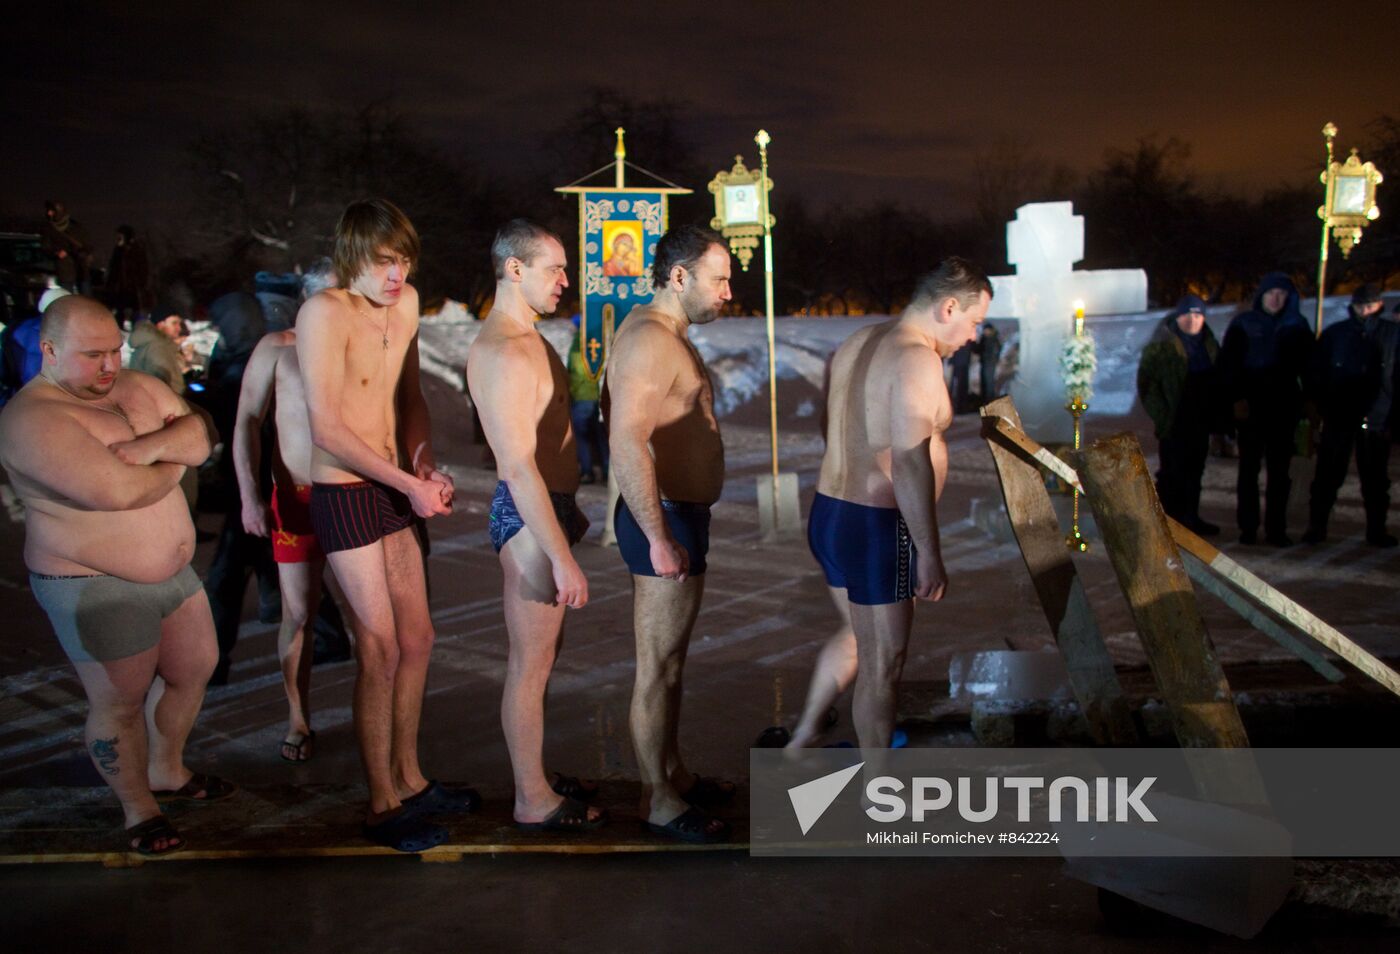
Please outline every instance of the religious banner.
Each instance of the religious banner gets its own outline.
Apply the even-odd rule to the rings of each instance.
[[[690,191],[635,167],[631,167],[664,184],[650,187],[627,187],[624,183],[624,167],[632,165],[625,160],[624,131],[618,128],[615,162],[573,184],[555,190],[564,193],[576,193],[579,198],[579,260],[580,330],[583,358],[588,374],[596,381],[603,371],[607,349],[613,330],[636,305],[648,302],[652,294],[651,268],[658,241],[668,227],[667,198]],[[583,182],[610,168],[614,173],[613,186],[588,185]]]
[[[590,376],[596,380],[602,369],[606,342],[617,322],[621,321],[635,305],[649,301],[652,293],[651,268],[658,240],[666,229],[666,204],[663,194],[654,191],[606,190],[580,192],[580,324],[585,362]]]

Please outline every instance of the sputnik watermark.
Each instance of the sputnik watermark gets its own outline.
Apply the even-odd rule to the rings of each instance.
[[[798,752],[757,748],[751,751],[751,844],[754,854],[879,855],[1044,855],[1116,857],[1365,857],[1400,855],[1400,826],[1394,826],[1390,794],[1400,786],[1400,750],[1270,749],[943,749],[815,749]]]
[[[1017,776],[982,779],[981,807],[974,807],[974,778],[914,777],[908,784],[892,776],[877,776],[864,785],[865,815],[874,821],[886,824],[905,821],[924,822],[930,814],[952,809],[967,823],[992,822],[1000,813],[999,793],[1003,789],[1015,792],[1016,822],[1032,822],[1032,794],[1043,789],[1047,793],[1046,820],[1053,824],[1064,820],[1064,802],[1072,799],[1074,821],[1157,822],[1157,818],[1143,801],[1157,777],[1142,778],[1130,789],[1131,779],[1121,776],[1086,779],[1074,776],[1056,777],[1047,784],[1045,777]],[[788,797],[804,838],[866,764],[862,762],[788,789]],[[980,838],[965,838],[955,843],[990,843],[996,836],[987,834],[985,842]],[[937,841],[930,832],[925,839],[911,834],[900,842]],[[867,843],[896,843],[891,840],[880,841],[867,839]],[[908,789],[908,799],[900,795]]]
[[[1130,779],[1126,777],[1096,777],[1091,779],[1069,776],[1054,778],[1047,787],[1045,777],[991,777],[975,780],[982,783],[981,808],[974,808],[974,778],[962,775],[953,780],[940,777],[915,777],[909,784],[909,799],[900,796],[907,786],[898,778],[883,776],[870,780],[865,787],[866,799],[873,804],[865,809],[866,816],[877,822],[892,823],[907,819],[922,823],[929,814],[953,808],[964,821],[982,824],[996,819],[1000,813],[999,793],[1004,788],[1015,792],[1016,822],[1032,822],[1032,793],[1041,790],[1047,791],[1045,819],[1054,824],[1064,819],[1063,807],[1067,796],[1073,799],[1075,821],[1091,821],[1090,793],[1092,789],[1092,820],[1100,822],[1156,822],[1157,818],[1142,801],[1157,777],[1142,778],[1129,790]]]

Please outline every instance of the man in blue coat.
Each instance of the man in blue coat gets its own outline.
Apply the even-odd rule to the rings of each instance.
[[[1265,539],[1279,548],[1293,544],[1286,531],[1288,497],[1290,489],[1289,467],[1295,443],[1295,433],[1302,414],[1302,386],[1313,343],[1313,333],[1300,311],[1298,291],[1288,276],[1276,271],[1263,278],[1250,310],[1238,315],[1228,326],[1219,356],[1221,382],[1238,430],[1239,464],[1237,483],[1237,517],[1241,543],[1255,544],[1260,520],[1258,477],[1262,464],[1268,468],[1264,517]]]

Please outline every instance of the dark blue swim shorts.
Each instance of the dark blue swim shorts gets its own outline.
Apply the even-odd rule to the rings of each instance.
[[[706,558],[709,542],[710,504],[673,501],[663,499],[661,502],[667,527],[678,544],[687,551],[689,562],[688,576],[699,576],[707,570]],[[630,571],[637,576],[658,576],[650,563],[649,542],[623,498],[619,497],[614,514],[614,530],[620,552]]]
[[[905,523],[897,508],[883,508],[852,503],[817,493],[809,516],[808,537],[810,549],[822,567],[828,582],[833,587],[846,589],[851,603],[863,605],[880,605],[900,602],[912,598],[916,583],[915,548]]]
[[[518,533],[525,525],[517,509],[507,483],[501,480],[497,485],[492,499],[489,517],[489,528],[491,543],[498,554],[510,539]],[[550,496],[556,517],[571,547],[583,538],[590,525],[588,520],[579,508],[573,495],[551,492]]]

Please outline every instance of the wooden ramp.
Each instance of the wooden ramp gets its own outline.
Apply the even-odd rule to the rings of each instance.
[[[0,864],[97,862],[109,867],[133,867],[144,863],[204,860],[376,856],[403,856],[400,852],[367,842],[360,833],[364,795],[362,786],[346,784],[281,784],[243,788],[226,800],[209,805],[177,803],[165,810],[190,847],[156,859],[125,851],[120,809],[107,787],[9,789],[0,792]],[[427,862],[459,861],[465,855],[517,853],[588,854],[749,850],[748,791],[742,785],[731,804],[714,812],[733,826],[733,839],[720,845],[691,845],[647,833],[637,819],[638,786],[635,782],[604,783],[595,804],[608,809],[612,821],[597,832],[577,835],[524,833],[516,829],[510,817],[510,797],[488,792],[481,811],[457,820],[434,820],[450,829],[449,841],[417,856]]]

